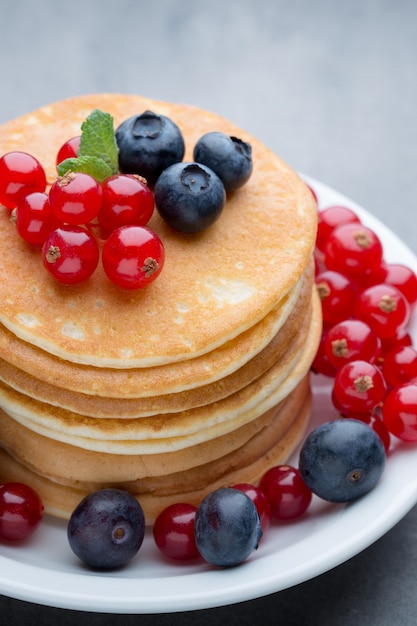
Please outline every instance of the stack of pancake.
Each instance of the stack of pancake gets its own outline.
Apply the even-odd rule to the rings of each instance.
[[[78,286],[61,286],[43,270],[40,252],[19,239],[8,210],[0,206],[0,481],[17,480],[29,483],[40,493],[48,513],[67,519],[83,495],[107,485],[129,489],[142,503],[148,524],[168,504],[181,501],[198,503],[207,492],[219,486],[257,481],[270,466],[286,461],[305,433],[310,407],[309,370],[321,335],[321,310],[314,286],[312,255],[315,242],[317,211],[310,191],[295,173],[260,142],[221,117],[193,107],[163,103],[136,96],[105,94],[74,98],[50,105],[0,127],[0,154],[13,150],[27,151],[40,160],[51,183],[56,178],[55,157],[60,145],[80,131],[81,123],[95,107],[113,115],[116,128],[121,121],[148,109],[170,117],[182,130],[186,145],[185,161],[192,160],[192,149],[201,135],[218,129],[252,144],[254,168],[249,182],[228,197],[222,216],[201,234],[186,235],[173,231],[155,212],[149,225],[163,239],[167,258],[160,277],[144,290],[128,292],[111,285],[100,267],[88,281]]]

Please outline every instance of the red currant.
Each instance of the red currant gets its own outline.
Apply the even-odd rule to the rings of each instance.
[[[28,243],[42,245],[49,234],[59,225],[57,220],[54,217],[51,210],[48,194],[41,192],[33,192],[22,199],[19,203],[16,210],[16,227],[19,235]]]
[[[0,203],[8,208],[13,209],[24,196],[36,191],[40,192],[44,192],[47,184],[45,171],[37,159],[31,155],[24,152],[15,151],[4,154],[0,159]]]
[[[325,350],[325,346],[326,338],[328,333],[328,329],[323,328],[322,333],[317,351],[314,359],[311,366],[311,370],[316,374],[320,374],[326,376],[330,378],[334,378],[336,374],[337,370],[330,362],[327,355]]]
[[[359,320],[349,319],[338,323],[329,329],[325,341],[324,349],[329,361],[335,368],[339,369],[346,363],[355,360],[362,360],[375,363],[380,353],[380,341],[377,336],[366,323]]]
[[[154,281],[161,272],[164,264],[165,255],[163,245],[158,235],[144,226],[130,226],[121,227],[115,230],[104,243],[102,253],[102,262],[105,273],[113,283],[120,287],[128,289],[135,289],[142,288]]]
[[[335,227],[348,223],[360,223],[360,220],[356,213],[350,208],[343,206],[334,205],[323,209],[318,212],[318,223],[316,245],[319,250],[323,252],[325,248],[325,245],[329,235]]]
[[[48,236],[43,245],[42,252],[42,258],[44,266],[51,275],[60,282],[64,284],[76,284],[85,280],[91,276],[97,267],[99,260],[99,247],[94,237],[84,228],[77,226],[68,226],[64,225],[56,229]]]
[[[346,319],[352,315],[353,311],[353,306],[356,295],[356,288],[353,282],[343,275],[338,272],[327,270],[318,274],[315,280],[322,307],[323,322],[333,324]]]
[[[365,414],[371,411],[384,400],[386,392],[386,384],[382,374],[377,366],[362,360],[357,360],[345,364],[337,373],[334,381],[333,390],[333,396],[336,408],[345,410],[348,415],[356,414]]]
[[[384,422],[389,432],[398,438],[404,441],[413,442],[417,441],[417,383],[410,383],[396,387],[389,392],[386,397],[383,405],[382,412]]]
[[[372,414],[369,422],[368,422],[371,427],[379,436],[385,448],[386,454],[389,452],[391,443],[391,435],[386,426],[384,421],[380,418]]]
[[[376,413],[372,413],[369,418],[366,422],[370,425],[373,430],[378,434],[382,441],[386,452],[388,453],[390,446],[391,441],[391,437],[389,432],[384,422],[380,416],[376,415]]]
[[[390,285],[382,283],[368,288],[359,293],[355,301],[354,308],[354,317],[363,321],[368,324],[381,339],[394,336],[405,329],[408,323],[410,315],[410,307],[406,299],[398,289]]]
[[[412,346],[413,342],[410,334],[405,330],[401,330],[393,336],[381,339],[381,358],[391,350],[397,347],[404,346]]]
[[[237,489],[245,493],[254,503],[259,515],[263,534],[265,534],[270,525],[271,517],[271,509],[270,504],[265,494],[261,491],[259,487],[246,483],[241,483],[232,486]]]
[[[265,473],[261,479],[259,485],[260,490],[266,495],[271,507],[271,516],[276,519],[283,520],[288,520],[300,517],[308,508],[312,499],[312,493],[302,479],[298,469],[287,465],[279,465],[272,468]]]
[[[49,195],[52,210],[56,218],[62,223],[73,225],[78,225],[87,224],[97,216],[102,203],[102,189],[100,185],[94,178],[87,174],[80,172],[68,172],[56,181],[55,181],[50,190]]]
[[[190,560],[200,556],[196,545],[194,533],[194,527],[196,507],[190,504],[184,503],[178,503],[169,506],[160,513],[154,522],[153,531],[153,535],[155,543],[162,553],[172,559],[179,560]]]
[[[104,231],[111,232],[121,226],[128,225],[146,225],[152,216],[154,209],[154,196],[144,180],[138,176],[130,175],[117,174],[105,180],[102,184],[103,196],[102,206],[98,215],[98,220],[100,225]]]
[[[64,143],[60,148],[57,154],[56,161],[56,165],[60,164],[60,163],[69,158],[76,158],[78,151],[80,143],[81,136],[75,136]]]
[[[359,419],[368,423],[372,414],[377,409],[365,409],[364,411],[360,411],[356,408],[348,408],[340,403],[335,393],[334,385],[331,394],[331,400],[334,407],[337,410],[341,417]]]
[[[41,521],[44,508],[40,498],[36,492],[30,487],[22,483],[15,482],[11,482],[0,485],[0,538],[15,541],[26,539],[35,531]]]
[[[397,346],[385,354],[382,364],[382,372],[388,385],[395,387],[406,383],[417,377],[417,351],[411,346]]]
[[[357,281],[361,288],[366,288],[377,284],[386,282],[387,270],[386,265],[383,260],[380,265],[370,269],[363,274]]]
[[[332,230],[327,239],[324,252],[325,258],[325,263],[328,269],[342,273],[352,280],[362,283],[366,280],[368,275],[373,273],[379,270],[383,262],[383,248],[380,239],[374,231],[360,224],[354,223],[349,223],[337,227]]]
[[[417,303],[417,277],[413,270],[407,266],[400,264],[386,264],[387,273],[384,282],[394,286],[402,292],[412,307]]]

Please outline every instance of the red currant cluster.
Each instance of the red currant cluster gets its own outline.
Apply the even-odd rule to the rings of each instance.
[[[12,211],[18,234],[29,244],[41,247],[43,265],[52,276],[63,284],[77,284],[89,278],[97,268],[100,260],[100,246],[102,247],[101,258],[104,271],[111,281],[118,286],[128,289],[142,288],[152,282],[161,272],[164,262],[164,248],[159,236],[146,226],[154,212],[154,197],[144,179],[135,175],[114,174],[100,183],[90,175],[82,172],[69,172],[55,180],[47,190],[48,185],[44,169],[37,159],[26,152],[8,152],[0,158],[0,203]],[[64,159],[75,156],[79,143],[79,136],[68,141],[60,148],[56,160],[57,165]]]
[[[363,225],[355,212],[345,206],[332,206],[320,211],[315,254],[317,288],[321,299],[323,315],[323,330],[321,342],[312,367],[313,371],[334,379],[332,401],[341,417],[352,417],[364,421],[377,433],[388,452],[392,435],[407,441],[417,441],[417,354],[407,329],[411,314],[417,303],[417,277],[411,268],[400,264],[390,264],[385,261],[381,242],[375,232]],[[253,501],[258,511],[264,534],[273,519],[286,521],[298,518],[306,512],[312,500],[312,493],[303,481],[298,468],[287,465],[279,465],[268,470],[257,486],[245,484],[233,486],[245,492]],[[179,503],[167,507],[156,519],[153,529],[154,540],[161,552],[172,559],[185,560],[199,557],[194,535],[195,506]]]
[[[269,527],[272,519],[284,521],[289,521],[301,516],[308,508],[312,499],[312,493],[302,480],[299,470],[288,465],[280,465],[272,468],[265,473],[258,486],[244,483],[233,485],[233,489],[238,489],[247,495],[253,502],[259,515],[263,536]],[[154,522],[153,531],[153,537],[156,545],[165,556],[177,561],[185,561],[201,557],[195,541],[194,524],[197,508],[193,505],[181,502],[169,506],[161,512]]]
[[[375,232],[363,224],[355,212],[345,206],[332,206],[319,210],[319,219],[315,258],[316,262],[316,284],[321,299],[323,315],[323,330],[321,343],[312,370],[333,379],[332,402],[342,416],[360,419],[371,425],[381,437],[388,451],[391,434],[405,441],[417,441],[417,350],[413,347],[408,325],[417,301],[417,278],[413,270],[405,265],[386,263],[382,244]]]

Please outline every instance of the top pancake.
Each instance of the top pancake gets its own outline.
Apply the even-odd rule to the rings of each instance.
[[[0,154],[13,150],[23,150],[36,156],[45,168],[50,183],[56,178],[55,157],[60,146],[69,138],[79,133],[82,122],[96,107],[114,116],[115,129],[124,119],[149,109],[169,117],[180,126],[186,145],[185,161],[192,160],[193,147],[200,136],[207,132],[219,130],[249,142],[252,146],[254,167],[252,176],[246,185],[229,197],[222,215],[209,229],[197,235],[186,235],[174,232],[155,212],[149,225],[162,239],[166,252],[165,266],[157,280],[143,291],[127,292],[112,285],[100,268],[83,284],[71,287],[58,285],[42,268],[40,253],[19,240],[5,208],[0,214],[0,322],[19,338],[55,356],[77,363],[99,367],[128,368],[162,365],[206,354],[254,326],[276,307],[297,283],[308,265],[315,242],[316,208],[309,190],[293,171],[259,141],[219,116],[189,106],[164,103],[136,96],[107,94],[78,97],[44,107],[0,127]]]

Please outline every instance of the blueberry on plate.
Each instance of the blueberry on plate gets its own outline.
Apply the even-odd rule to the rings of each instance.
[[[132,116],[120,124],[115,133],[116,140],[119,151],[119,167],[121,172],[127,174],[136,174],[145,178],[149,185],[153,185],[162,171],[173,164],[182,161],[185,149],[184,139],[178,126],[168,117],[156,114],[151,111],[146,111],[140,115]]]
[[[301,449],[299,457],[299,470],[304,481],[313,493],[325,500],[333,502],[346,502],[356,499],[370,491],[377,483],[385,467],[386,455],[384,446],[380,438],[374,430],[366,423],[355,419],[343,418],[324,423],[311,432],[307,437]]]
[[[226,196],[224,186],[218,176],[209,168],[202,164],[194,162],[182,163],[175,164],[164,170],[158,179],[154,188],[155,204],[158,211],[164,220],[175,230],[186,233],[194,233],[201,232],[213,223],[220,215],[224,207]]]
[[[127,564],[138,551],[143,542],[145,530],[145,521],[142,507],[134,497],[125,490],[108,488],[99,490],[85,497],[74,510],[68,522],[67,531],[68,540],[71,548],[78,558],[92,569],[110,569],[119,568]]]
[[[225,186],[226,192],[230,192],[234,191],[246,183],[250,176],[253,168],[252,157],[252,149],[250,144],[236,137],[227,135],[225,132],[208,132],[199,139],[194,148],[193,156],[194,160],[207,166],[213,170],[219,177]]]
[[[195,517],[195,538],[197,548],[203,558],[211,564],[221,567],[230,567],[243,563],[257,546],[262,535],[260,519],[254,502],[242,491],[231,488],[219,488],[206,496],[198,506]]]

